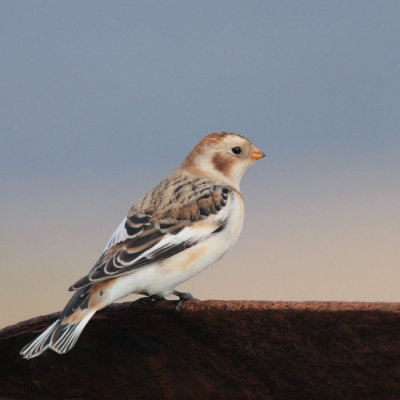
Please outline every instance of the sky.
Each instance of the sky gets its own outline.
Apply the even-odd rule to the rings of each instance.
[[[132,204],[178,166],[193,146],[206,134],[216,131],[231,131],[245,136],[268,155],[248,171],[241,184],[246,209],[244,228],[236,246],[215,265],[178,287],[201,299],[396,301],[400,299],[400,23],[399,1],[208,1],[74,1],[64,2],[33,0],[21,2],[4,0],[0,2],[0,177],[1,181],[0,270],[2,274],[0,297],[0,327],[63,308],[70,295],[67,288],[91,269],[107,241]]]

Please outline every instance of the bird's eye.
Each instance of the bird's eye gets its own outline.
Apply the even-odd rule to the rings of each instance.
[[[231,149],[234,154],[240,154],[242,150],[241,149],[240,147],[235,147]]]

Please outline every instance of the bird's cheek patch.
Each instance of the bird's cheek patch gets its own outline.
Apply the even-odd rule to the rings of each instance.
[[[229,176],[233,166],[234,160],[232,158],[222,154],[218,152],[213,156],[212,161],[214,168],[222,173],[227,176]]]

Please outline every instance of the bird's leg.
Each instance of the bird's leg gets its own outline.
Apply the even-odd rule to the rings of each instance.
[[[180,312],[182,305],[183,302],[189,300],[200,300],[194,297],[193,297],[191,293],[184,292],[180,292],[175,290],[171,293],[179,297],[179,300],[175,309],[175,314],[177,314]]]
[[[135,301],[135,303],[142,305],[146,305],[152,303],[150,302],[154,302],[162,300],[166,300],[165,297],[159,294],[155,294],[153,295],[148,295],[145,297],[140,298]]]
[[[200,300],[192,296],[192,294],[187,292],[181,292],[174,290],[173,289],[172,294],[173,294],[181,299],[179,300]]]

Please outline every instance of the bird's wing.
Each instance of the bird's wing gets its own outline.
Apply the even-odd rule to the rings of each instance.
[[[179,253],[188,248],[221,231],[224,227],[229,217],[226,206],[230,199],[230,194],[235,195],[233,190],[228,186],[215,185],[211,182],[205,180],[194,185],[190,183],[177,183],[174,191],[170,191],[164,195],[171,198],[171,192],[176,196],[170,201],[163,201],[161,192],[161,200],[157,201],[156,207],[152,210],[142,211],[136,210],[144,201],[135,204],[110,239],[102,255],[88,275],[82,278],[69,288],[75,290],[100,281],[117,277],[151,265]],[[150,192],[150,200],[155,198]]]

